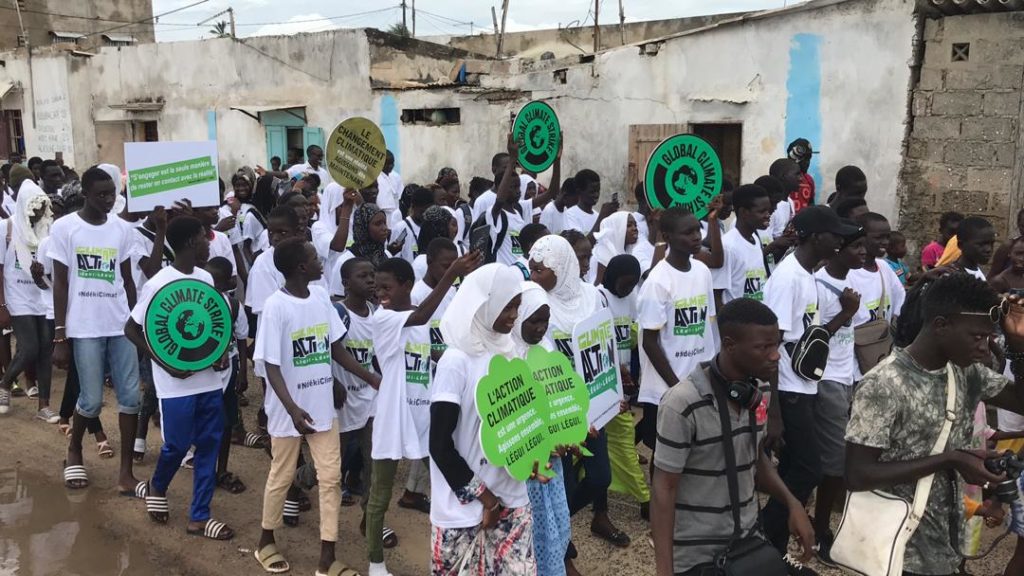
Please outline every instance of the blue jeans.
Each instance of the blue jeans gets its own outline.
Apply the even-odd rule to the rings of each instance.
[[[201,522],[210,519],[210,506],[216,483],[216,464],[224,429],[225,418],[222,391],[215,390],[194,395],[160,400],[161,430],[164,440],[152,479],[152,485],[158,492],[166,492],[190,446],[195,445],[193,464],[193,496],[190,511],[190,521]]]
[[[87,418],[95,418],[100,415],[103,397],[103,390],[106,368],[109,368],[119,406],[119,413],[136,416],[140,410],[138,357],[136,348],[124,335],[118,336],[90,338],[72,338],[71,342],[80,384],[80,391],[76,409],[78,413]]]

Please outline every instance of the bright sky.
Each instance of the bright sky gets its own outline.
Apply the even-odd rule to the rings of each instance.
[[[201,26],[194,25],[229,7],[235,8],[237,36],[267,35],[319,31],[342,27],[371,27],[385,29],[401,20],[400,0],[208,0],[197,5],[159,18],[156,27],[158,41],[189,40],[210,37],[214,22],[227,19],[226,13]],[[416,0],[417,13],[416,36],[461,35],[493,29],[490,7],[493,3],[500,16],[501,0]],[[512,31],[593,24],[593,0],[510,0],[506,30]],[[782,7],[787,0],[622,0],[627,22]],[[618,23],[618,0],[600,0],[600,24]],[[157,15],[196,3],[200,0],[153,0],[153,14]],[[408,19],[411,28],[411,0],[405,0],[409,4]],[[791,5],[800,0],[788,0]]]

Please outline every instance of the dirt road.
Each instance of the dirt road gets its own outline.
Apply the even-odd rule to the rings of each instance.
[[[249,486],[247,491],[236,496],[218,489],[212,502],[213,516],[233,527],[238,535],[230,542],[216,542],[184,533],[191,492],[191,470],[181,469],[170,488],[171,521],[164,527],[149,522],[143,502],[116,495],[116,460],[98,459],[92,439],[87,436],[86,459],[92,485],[86,491],[65,491],[60,477],[65,442],[54,427],[33,419],[35,400],[14,398],[11,413],[0,419],[0,576],[13,575],[48,576],[52,574],[92,576],[121,575],[257,575],[263,573],[251,555],[260,530],[261,496],[270,459],[260,450],[233,446],[231,468]],[[593,537],[589,533],[590,514],[584,510],[573,519],[574,540],[581,554],[576,566],[587,576],[654,575],[653,552],[647,541],[648,525],[639,518],[637,505],[613,493],[610,511],[614,520],[634,541],[628,549],[618,549]],[[385,522],[399,534],[399,546],[386,552],[387,565],[396,576],[422,576],[428,573],[430,523],[426,514],[398,508],[396,501],[406,473],[403,465],[396,480],[396,494]],[[292,574],[313,575],[319,548],[316,488],[310,494],[314,509],[302,515],[298,528],[283,528],[278,534],[279,547],[292,564]],[[365,573],[367,566],[365,544],[358,531],[361,510],[356,506],[343,508],[338,559]],[[987,560],[969,564],[972,575],[998,576],[1015,544],[1011,537]],[[119,444],[116,430],[115,401],[107,389],[103,423],[116,450]],[[153,470],[160,431],[153,429],[145,462],[136,468],[139,479],[149,478]],[[247,425],[253,428],[258,397],[242,413]],[[55,374],[53,398],[59,403],[63,386],[63,373]],[[821,574],[839,574],[822,568]]]

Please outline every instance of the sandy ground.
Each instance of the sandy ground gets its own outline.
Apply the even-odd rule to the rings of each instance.
[[[212,504],[214,517],[231,525],[238,535],[230,542],[215,542],[184,533],[191,492],[191,470],[181,470],[170,488],[171,520],[167,526],[154,525],[147,517],[143,502],[116,495],[116,460],[99,459],[90,436],[85,445],[91,485],[87,490],[70,492],[62,487],[60,474],[65,442],[54,427],[33,419],[35,400],[13,398],[11,412],[0,420],[0,576],[14,575],[80,574],[84,576],[115,574],[219,575],[223,574],[254,575],[263,573],[251,555],[259,534],[262,489],[270,459],[260,450],[233,446],[230,468],[248,484],[248,491],[235,496],[218,489]],[[648,525],[639,518],[637,504],[613,493],[610,511],[614,522],[634,540],[630,548],[618,549],[589,534],[590,513],[583,511],[573,520],[574,540],[581,555],[576,566],[587,576],[654,574],[653,551],[647,541]],[[395,576],[419,576],[428,574],[430,525],[426,514],[397,508],[406,468],[402,465],[386,523],[399,534],[399,546],[385,552],[387,564]],[[302,515],[299,527],[279,530],[277,543],[292,565],[292,574],[314,574],[319,550],[316,488],[310,494],[314,509]],[[365,573],[367,563],[364,540],[359,534],[360,509],[356,506],[342,508],[338,559]],[[971,575],[999,576],[1015,544],[1010,537],[989,558],[968,564]],[[115,450],[119,447],[112,393],[107,390],[103,422]],[[152,474],[160,431],[151,430],[146,461],[135,469],[140,480]],[[250,392],[251,405],[242,411],[248,428],[253,429],[258,396]],[[63,386],[63,374],[55,374],[54,405],[59,404]],[[814,564],[821,574],[842,574]],[[46,542],[61,542],[54,549]],[[996,534],[988,531],[986,541]]]

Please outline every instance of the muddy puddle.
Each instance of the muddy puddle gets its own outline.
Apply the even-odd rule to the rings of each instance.
[[[109,498],[105,499],[97,489],[70,493],[52,478],[12,468],[0,469],[0,576],[106,576],[151,575],[160,573],[156,563],[149,558],[141,544],[117,538],[102,528],[104,518],[101,504],[111,505]]]

